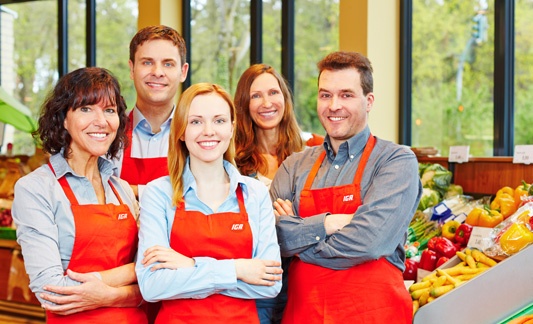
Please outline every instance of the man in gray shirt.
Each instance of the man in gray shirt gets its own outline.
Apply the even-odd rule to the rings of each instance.
[[[412,323],[412,301],[403,283],[402,273],[404,269],[406,235],[408,226],[417,207],[422,192],[416,156],[409,148],[373,137],[368,126],[368,115],[374,103],[372,69],[370,61],[363,55],[353,52],[335,52],[328,55],[318,63],[319,73],[318,83],[317,114],[327,134],[324,145],[310,148],[290,156],[281,165],[272,183],[270,192],[278,219],[277,227],[282,256],[294,256],[289,271],[288,300],[283,319],[283,323],[344,323],[354,321],[388,323]]]

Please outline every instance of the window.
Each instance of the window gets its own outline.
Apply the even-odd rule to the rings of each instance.
[[[412,114],[410,118],[412,133],[412,147],[433,146],[439,149],[441,155],[447,156],[451,145],[469,145],[472,156],[493,156],[494,112],[494,1],[480,1],[476,0],[460,1],[426,0],[413,0],[412,5]]]

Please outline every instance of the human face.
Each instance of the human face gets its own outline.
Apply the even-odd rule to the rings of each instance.
[[[129,61],[130,71],[130,77],[134,82],[137,94],[137,101],[136,105],[142,110],[160,106],[171,107],[174,105],[174,99],[177,93],[179,83],[183,82],[187,76],[188,64],[182,66],[178,47],[169,40],[156,39],[147,41],[137,48],[135,55],[135,62]]]
[[[224,153],[227,151],[233,134],[234,127],[231,118],[231,114],[229,105],[222,97],[215,93],[211,93],[197,96],[192,100],[189,110],[187,125],[185,132],[181,139],[186,145],[189,151],[191,163],[198,163],[196,162],[208,163],[222,161]]]
[[[116,136],[120,123],[117,107],[100,101],[98,104],[82,106],[76,109],[68,109],[63,125],[71,137],[70,148],[74,156],[82,158],[98,157],[107,153]]]
[[[285,103],[285,99],[283,95],[277,79],[271,73],[261,73],[252,83],[250,89],[250,101],[249,106],[251,119],[256,123],[258,127],[265,130],[275,128],[279,125],[284,115]]]
[[[317,107],[317,113],[320,120],[331,140],[333,147],[336,152],[340,144],[362,131],[366,127],[368,119],[368,114],[372,107],[374,101],[374,97],[373,93],[363,94],[359,72],[354,68],[339,70],[325,70],[320,74]]]

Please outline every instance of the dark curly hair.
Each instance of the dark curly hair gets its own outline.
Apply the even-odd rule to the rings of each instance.
[[[71,139],[70,135],[63,125],[68,111],[77,109],[84,106],[97,104],[102,101],[116,106],[120,122],[116,137],[110,146],[106,156],[111,159],[116,157],[118,153],[127,143],[125,132],[128,119],[126,112],[127,107],[124,99],[121,95],[119,82],[107,69],[95,67],[88,67],[75,70],[61,77],[54,88],[48,95],[41,108],[37,131],[32,135],[39,138],[44,151],[54,155],[64,149],[64,157],[68,158]]]

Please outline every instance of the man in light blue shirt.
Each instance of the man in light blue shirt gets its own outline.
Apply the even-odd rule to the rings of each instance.
[[[167,155],[169,144],[169,130],[179,84],[186,79],[189,65],[186,61],[186,48],[184,40],[176,30],[166,26],[148,26],[137,32],[130,42],[130,77],[134,82],[137,94],[136,104],[130,115],[130,121],[128,135],[131,144],[122,151],[119,159],[113,161],[118,168],[118,175],[130,183],[137,197],[141,195],[145,184],[154,179],[168,174],[167,165]]]

